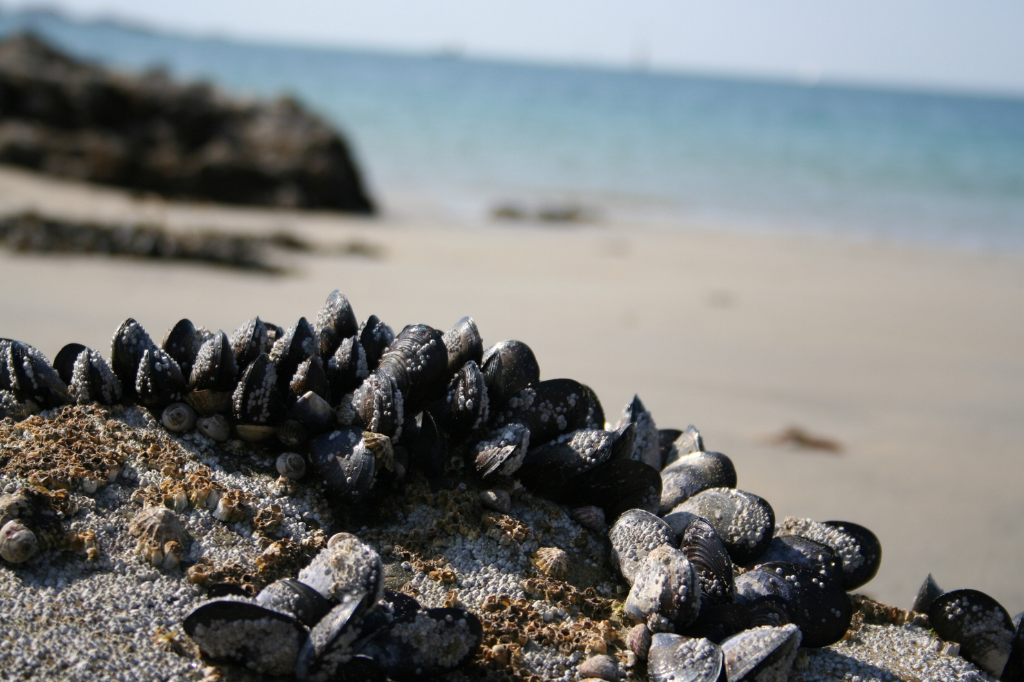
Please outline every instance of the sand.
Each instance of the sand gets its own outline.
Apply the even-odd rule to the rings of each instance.
[[[312,315],[335,287],[347,294],[359,318],[374,313],[396,328],[415,321],[445,328],[467,313],[476,319],[487,343],[510,337],[525,341],[537,352],[544,378],[571,376],[593,387],[612,421],[636,392],[662,427],[699,426],[708,448],[728,453],[739,471],[739,487],[768,498],[778,515],[850,520],[874,529],[885,548],[881,571],[862,591],[888,603],[907,608],[928,571],[945,588],[973,587],[988,592],[1014,613],[1024,609],[1024,523],[1020,503],[1024,480],[1024,256],[871,243],[743,234],[713,225],[681,225],[671,229],[610,224],[550,228],[513,223],[451,224],[405,216],[365,220],[322,214],[178,204],[0,168],[0,211],[31,208],[62,217],[164,221],[176,230],[208,227],[255,232],[290,229],[325,248],[358,240],[382,248],[382,258],[318,254],[288,256],[294,275],[279,277],[204,267],[96,258],[19,255],[0,250],[0,335],[27,341],[51,357],[71,340],[107,351],[110,337],[123,319],[133,315],[157,338],[180,317],[230,332],[254,314],[285,326]],[[839,454],[770,444],[766,438],[793,424],[842,444]]]

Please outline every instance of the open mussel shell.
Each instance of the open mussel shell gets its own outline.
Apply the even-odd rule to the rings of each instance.
[[[202,344],[202,340],[194,324],[189,319],[182,319],[167,331],[161,344],[162,349],[178,362],[184,376],[190,376],[193,366]]]
[[[365,446],[362,437],[362,431],[353,429],[342,429],[311,439],[309,446],[310,463],[317,476],[338,499],[345,502],[354,502],[360,499],[373,487],[376,471],[376,459],[372,451]]]
[[[729,488],[711,488],[700,492],[677,506],[673,511],[686,511],[702,517],[711,524],[725,545],[733,561],[738,564],[745,564],[758,558],[767,548],[773,536],[775,520],[774,511],[767,501],[751,493]]]
[[[95,401],[107,405],[113,405],[121,399],[122,393],[122,385],[105,360],[98,352],[91,349],[86,348],[76,357],[72,370],[72,376],[68,386],[72,398],[79,404],[84,404]]]
[[[194,391],[206,390],[226,393],[232,391],[236,384],[237,378],[237,366],[230,342],[224,331],[220,331],[202,344],[194,362],[189,379],[189,387]]]
[[[263,353],[268,352],[270,348],[270,343],[266,325],[258,316],[248,320],[234,332],[230,338],[230,344],[238,369],[241,371]]]
[[[492,410],[495,423],[522,422],[530,428],[532,441],[537,444],[547,443],[565,434],[581,429],[601,429],[604,425],[604,415],[599,400],[590,388],[572,379],[553,379],[537,383],[521,390],[508,399],[497,413]],[[492,407],[497,404],[491,394]]]
[[[696,518],[686,528],[682,535],[681,550],[694,567],[700,582],[702,602],[709,605],[728,604],[733,601],[735,594],[733,565],[724,544],[712,526],[702,518]]]
[[[929,623],[940,638],[960,644],[960,655],[991,675],[998,676],[1002,673],[1009,659],[1015,634],[1013,624],[1009,614],[995,599],[980,591],[969,589],[962,589],[945,593],[934,600],[928,610]]]
[[[689,425],[684,431],[670,430],[663,430],[659,432],[661,436],[662,460],[661,468],[667,467],[678,459],[697,452],[704,452],[703,440],[695,426]],[[673,440],[667,441],[670,436]]]
[[[299,397],[309,392],[315,393],[326,401],[330,399],[329,385],[327,373],[319,357],[313,356],[300,363],[289,385],[290,392],[294,397]]]
[[[842,585],[843,576],[842,571],[842,563],[832,549],[823,544],[798,535],[783,535],[774,537],[768,549],[756,560],[760,563],[780,561],[798,564],[806,567],[818,573],[825,578]]]
[[[335,396],[342,396],[355,390],[368,376],[369,370],[364,349],[356,337],[350,337],[341,341],[339,345],[327,363],[327,373],[331,394]]]
[[[652,632],[670,632],[687,625],[695,620],[700,610],[701,598],[700,582],[695,569],[684,553],[670,545],[661,545],[649,552],[636,574],[623,608],[625,614],[636,621],[646,623]]]
[[[568,481],[590,470],[611,458],[614,440],[613,434],[607,431],[592,429],[582,429],[564,435],[548,443],[531,448],[518,472],[524,485],[537,494],[555,499],[567,498],[571,495],[573,486]]]
[[[354,613],[360,614],[372,608],[384,596],[384,569],[380,557],[376,551],[352,534],[338,534],[332,538],[327,548],[320,551],[309,565],[298,573],[298,580],[313,589],[329,600],[339,603],[358,602],[358,608]]]
[[[840,640],[849,628],[852,618],[852,604],[848,595],[834,582],[826,579],[810,569],[786,562],[767,562],[735,578],[736,601],[751,606],[763,597],[777,597],[782,600],[788,620],[800,628],[803,638],[803,647],[823,647]]]
[[[658,633],[653,636],[648,655],[647,673],[651,682],[726,682],[727,676],[724,655],[721,649],[707,639],[697,638],[693,639],[670,633]]]
[[[365,352],[368,367],[372,370],[378,367],[385,350],[394,338],[394,331],[376,316],[372,315],[361,324],[356,335],[358,340]]]
[[[136,377],[139,365],[146,350],[156,347],[149,335],[139,323],[132,318],[128,318],[118,329],[112,340],[111,351],[111,368],[120,381],[125,392],[130,395],[134,394]]]
[[[325,361],[332,356],[343,339],[353,337],[358,331],[358,322],[350,303],[345,295],[338,290],[333,290],[317,314],[313,326],[317,336],[318,349],[320,357]]]
[[[665,545],[674,546],[677,541],[677,537],[666,523],[652,513],[639,509],[632,509],[619,516],[609,531],[610,550],[610,562],[613,568],[619,571],[628,583],[632,585],[636,575],[648,554],[657,547]]]
[[[930,606],[935,599],[943,594],[945,591],[940,588],[930,573],[929,573],[919,589],[911,610],[920,613],[927,614]]]
[[[593,505],[601,507],[608,519],[617,518],[629,509],[641,509],[650,512],[658,511],[661,491],[661,480],[657,471],[642,462],[634,460],[609,460],[575,478],[569,486],[571,493],[568,501],[574,507]]]
[[[331,610],[333,603],[314,589],[294,579],[288,578],[273,582],[258,593],[254,603],[276,611],[289,613],[305,625],[311,628]]]
[[[294,661],[294,675],[301,682],[308,680],[319,682],[337,680],[343,669],[356,653],[353,648],[354,643],[359,642],[362,634],[361,621],[362,608],[359,601],[349,600],[336,605],[316,623]]]
[[[661,468],[662,459],[660,447],[658,431],[651,413],[645,408],[638,395],[634,395],[633,399],[624,409],[622,417],[619,423],[619,428],[631,423],[634,427],[634,442],[633,457],[658,470]]]
[[[540,370],[534,353],[526,344],[515,340],[506,340],[493,345],[483,353],[481,360],[481,368],[485,376],[491,402],[495,405],[502,405],[517,392],[530,385],[539,382]]]
[[[744,631],[726,639],[720,645],[724,655],[728,682],[787,682],[800,646],[802,632],[794,625],[790,624],[779,627],[765,626]]]
[[[186,391],[186,382],[177,363],[164,351],[154,347],[145,351],[139,365],[134,385],[136,394],[140,403],[153,410],[160,411],[172,403],[182,401]]]
[[[482,362],[483,352],[482,338],[475,322],[472,318],[467,316],[462,318],[450,329],[443,334],[443,343],[448,355],[447,372],[450,376],[457,371],[467,362],[472,361],[478,365]]]
[[[81,352],[87,350],[86,346],[76,343],[70,343],[62,347],[55,357],[52,364],[53,367],[61,379],[66,385],[70,385],[76,359]]]
[[[726,455],[715,452],[696,452],[680,458],[661,470],[662,486],[661,510],[666,513],[699,492],[711,488],[735,488],[737,483],[736,471],[731,461]]]
[[[270,352],[270,358],[274,365],[277,373],[278,389],[283,395],[288,392],[290,383],[299,365],[307,359],[318,353],[316,336],[312,326],[303,316],[297,323],[286,331],[283,336],[275,341]]]
[[[475,361],[470,360],[461,366],[450,381],[439,415],[447,431],[453,434],[467,434],[485,425],[489,416],[489,399],[483,375]]]
[[[404,397],[391,375],[378,369],[371,372],[365,381],[353,394],[352,401],[358,423],[367,430],[386,435],[397,441],[399,437],[404,419]]]
[[[786,517],[780,525],[779,534],[797,534],[830,547],[842,561],[842,587],[849,591],[864,585],[874,577],[880,566],[882,552],[879,540],[870,530],[857,524],[843,521],[816,522],[809,519]]]
[[[277,382],[276,368],[267,354],[261,354],[245,370],[232,395],[232,411],[235,418],[242,423],[255,424],[265,424],[272,419],[278,407]]]
[[[10,341],[7,347],[7,361],[10,389],[19,401],[31,400],[43,408],[54,407],[69,404],[71,399],[67,386],[61,379],[57,372],[42,353],[30,345],[17,341]]]
[[[472,613],[462,608],[434,608],[420,611],[397,621],[387,630],[377,637],[364,648],[362,653],[373,658],[385,668],[389,678],[401,682],[430,678],[453,671],[471,660],[478,650],[483,638],[483,629],[479,619]]]
[[[293,616],[252,603],[231,599],[206,602],[194,610],[184,619],[183,626],[185,631],[198,645],[205,658],[213,661],[237,663],[261,674],[288,675],[293,671],[297,657],[307,637],[307,629]]]
[[[408,427],[403,427],[403,434],[402,443],[408,454],[409,464],[431,476],[441,475],[446,463],[448,454],[446,438],[443,432],[429,412],[422,412],[414,418],[407,420]]]

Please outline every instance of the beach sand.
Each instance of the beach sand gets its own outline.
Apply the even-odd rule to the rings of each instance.
[[[1012,613],[1024,609],[1024,513],[1024,350],[1024,256],[730,232],[711,225],[681,225],[674,229],[603,224],[551,228],[512,223],[465,225],[389,217],[368,221],[334,215],[179,204],[0,168],[0,211],[33,209],[55,216],[109,220],[151,220],[182,230],[204,227],[260,233],[288,229],[325,248],[358,241],[382,248],[382,258],[320,254],[288,255],[294,275],[274,276],[199,266],[98,258],[0,253],[0,335],[34,344],[51,358],[71,340],[108,352],[110,338],[124,317],[136,317],[157,340],[181,317],[230,332],[254,314],[283,326],[314,315],[331,289],[347,294],[360,320],[374,313],[397,329],[417,321],[445,329],[463,315],[474,316],[487,343],[517,337],[535,349],[543,378],[572,377],[593,387],[612,422],[636,392],[662,427],[698,426],[708,448],[728,453],[738,469],[739,487],[769,499],[777,515],[856,521],[880,537],[884,553],[880,574],[861,591],[888,603],[907,608],[928,571],[946,589],[972,587],[990,593]],[[839,453],[768,444],[768,438],[793,424],[843,445]]]

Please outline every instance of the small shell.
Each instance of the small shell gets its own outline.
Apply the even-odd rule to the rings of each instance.
[[[615,682],[620,678],[619,666],[617,660],[609,655],[602,654],[600,655],[592,656],[581,663],[579,669],[579,675],[584,678],[591,678]]]
[[[169,431],[182,433],[191,430],[194,426],[196,422],[196,415],[193,409],[185,403],[173,403],[164,409],[161,418],[161,422]]]
[[[652,640],[652,633],[646,624],[641,623],[633,627],[627,635],[627,644],[630,650],[641,660],[646,660],[648,655]]]
[[[511,508],[511,501],[509,493],[502,489],[483,490],[479,494],[481,502],[487,508],[503,513],[508,513]]]
[[[202,434],[216,441],[221,442],[226,441],[230,435],[230,424],[225,416],[218,414],[197,419],[196,424],[197,430]]]
[[[279,474],[293,480],[299,480],[305,475],[306,469],[306,463],[304,458],[299,454],[292,452],[284,452],[278,458],[276,464]]]
[[[601,532],[605,530],[606,524],[604,511],[600,507],[592,505],[588,505],[576,508],[570,511],[571,518],[585,528],[597,532]]]
[[[31,558],[38,551],[38,542],[34,533],[17,520],[10,520],[0,530],[0,557],[11,563],[22,563]]]
[[[534,554],[531,560],[534,565],[544,573],[550,577],[557,579],[563,579],[568,576],[570,567],[569,557],[565,551],[559,548],[551,547],[541,547]]]

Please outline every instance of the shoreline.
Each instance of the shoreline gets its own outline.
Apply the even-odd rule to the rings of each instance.
[[[1012,567],[1024,562],[1024,526],[1017,507],[1024,473],[1018,462],[1024,435],[1024,356],[1024,255],[798,236],[725,233],[685,225],[677,229],[604,224],[543,227],[514,223],[469,226],[386,217],[369,220],[334,215],[132,199],[127,193],[0,168],[0,211],[34,207],[47,215],[84,219],[156,221],[176,230],[205,227],[257,233],[288,229],[321,246],[357,238],[384,249],[380,259],[321,254],[288,256],[298,269],[296,276],[272,277],[197,266],[115,259],[22,255],[0,250],[0,335],[22,339],[52,358],[63,344],[76,340],[107,354],[110,336],[125,317],[136,317],[157,341],[180,316],[229,333],[253,314],[286,326],[314,314],[329,292],[338,287],[348,296],[360,320],[374,313],[397,329],[417,321],[444,329],[465,314],[475,317],[487,345],[508,337],[526,341],[542,360],[541,377],[571,376],[595,389],[611,422],[637,392],[662,428],[698,425],[708,448],[727,453],[741,473],[738,486],[769,499],[780,519],[785,516],[848,520],[871,528],[883,542],[880,574],[861,591],[884,602],[907,608],[928,571],[944,589],[970,587],[990,593],[1013,613],[1024,608],[1024,591]],[[839,454],[770,446],[763,439],[793,425],[842,444]]]

